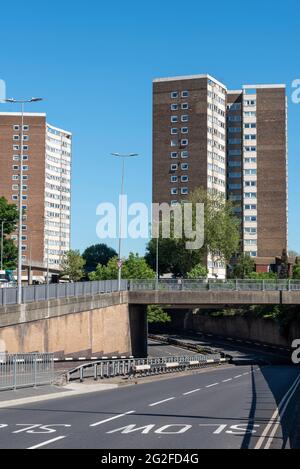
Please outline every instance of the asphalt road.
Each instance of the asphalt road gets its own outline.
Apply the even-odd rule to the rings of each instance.
[[[266,448],[299,447],[299,419],[300,371],[298,367],[286,366],[256,366],[247,365],[225,367],[195,374],[123,387],[113,390],[61,399],[0,410],[0,448],[15,448],[50,449],[75,448],[84,449],[91,448],[120,449],[141,448],[148,449],[255,448]]]

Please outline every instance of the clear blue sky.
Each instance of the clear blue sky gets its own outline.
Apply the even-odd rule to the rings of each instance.
[[[156,77],[203,73],[209,73],[233,89],[240,88],[243,83],[287,83],[289,98],[292,93],[291,82],[300,77],[299,51],[300,37],[299,18],[300,10],[299,1],[276,2],[263,0],[247,2],[232,0],[228,2],[218,1],[180,0],[113,0],[109,2],[94,0],[83,2],[69,0],[45,2],[32,0],[1,3],[0,52],[0,79],[7,81],[7,95],[15,97],[44,96],[44,104],[30,106],[32,111],[47,111],[49,123],[71,130],[74,134],[73,159],[73,178],[72,247],[82,249],[97,241],[95,229],[97,221],[96,205],[104,201],[115,202],[120,183],[120,164],[107,156],[112,151],[136,151],[143,156],[128,164],[126,186],[130,201],[151,202],[151,101],[152,79]],[[290,196],[289,229],[290,249],[300,250],[299,227],[300,182],[299,134],[300,106],[289,102],[289,182]],[[124,245],[125,252],[132,250],[144,253],[145,241],[127,241]],[[10,106],[1,106],[2,110],[13,110]]]

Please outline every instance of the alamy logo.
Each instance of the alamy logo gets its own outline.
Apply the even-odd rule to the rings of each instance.
[[[299,104],[300,102],[300,79],[295,79],[292,83],[292,88],[295,88],[295,90],[292,94],[292,102],[295,104]]]
[[[96,229],[97,235],[101,240],[108,239],[115,239],[119,236],[123,239],[149,239],[149,226],[150,220],[153,220],[152,229],[152,238],[157,239],[159,238],[168,239],[172,237],[176,239],[186,239],[186,250],[198,250],[202,248],[204,244],[204,204],[200,203],[193,204],[188,202],[181,205],[170,205],[166,203],[160,204],[152,204],[152,211],[150,214],[147,205],[140,203],[134,203],[128,206],[128,202],[126,194],[119,197],[119,205],[118,210],[113,203],[102,203],[97,206],[96,214],[100,217]],[[118,221],[120,221],[118,230],[117,231]]]
[[[292,362],[297,365],[299,365],[300,363],[300,339],[295,339],[292,344],[292,348],[295,349],[292,355]]]
[[[4,103],[6,98],[6,85],[4,80],[0,79],[0,103]]]

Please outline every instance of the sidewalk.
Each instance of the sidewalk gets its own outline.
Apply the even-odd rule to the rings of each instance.
[[[73,383],[63,387],[59,387],[54,385],[50,386],[44,386],[33,388],[25,388],[23,389],[3,391],[0,392],[0,409],[33,403],[56,399],[60,398],[69,397],[108,390],[118,388],[118,384],[85,384]]]

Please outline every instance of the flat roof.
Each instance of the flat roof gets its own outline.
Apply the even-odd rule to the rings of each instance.
[[[245,85],[244,84],[243,89],[265,89],[269,88],[273,89],[280,88],[286,88],[286,85],[284,84],[255,84],[253,85]]]
[[[24,117],[46,117],[46,113],[29,113],[25,112],[24,115]],[[0,112],[0,116],[21,116],[21,112]]]
[[[200,75],[195,75],[177,76],[173,77],[157,78],[153,80],[153,83],[166,82],[177,81],[188,80],[205,78],[213,81],[222,87],[227,90],[227,87],[222,83],[210,75],[208,74],[198,74]]]

